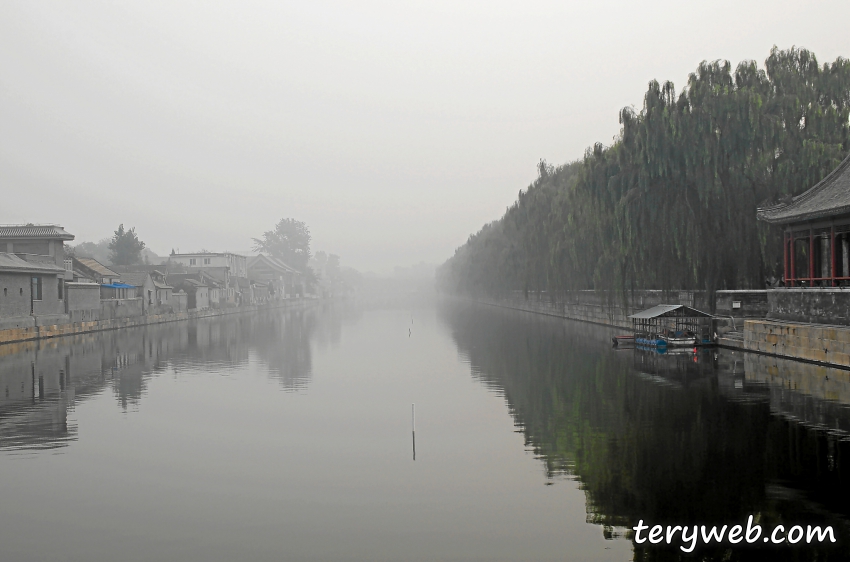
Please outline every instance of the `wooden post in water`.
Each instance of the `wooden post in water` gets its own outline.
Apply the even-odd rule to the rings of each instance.
[[[415,462],[415,404],[416,403],[412,404],[412,435],[413,455],[413,459]]]

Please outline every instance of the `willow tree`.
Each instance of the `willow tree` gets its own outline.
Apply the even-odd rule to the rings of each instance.
[[[806,190],[832,170],[850,150],[850,63],[843,57],[820,67],[814,55],[805,49],[780,50],[773,47],[762,69],[754,61],[744,61],[733,71],[729,61],[702,62],[679,93],[671,82],[650,82],[640,112],[627,108],[620,112],[621,135],[611,147],[595,145],[578,161],[555,168],[541,161],[537,179],[523,191],[502,218],[473,235],[440,270],[440,280],[448,290],[493,293],[524,289],[561,292],[579,289],[603,290],[622,295],[634,289],[690,289],[755,288],[777,270],[781,236],[756,221],[757,205]]]

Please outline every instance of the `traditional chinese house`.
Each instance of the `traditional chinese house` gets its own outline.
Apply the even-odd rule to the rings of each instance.
[[[850,285],[850,155],[843,162],[824,179],[806,192],[775,205],[758,210],[758,219],[773,224],[784,226],[784,267],[783,276],[787,287],[832,287]]]

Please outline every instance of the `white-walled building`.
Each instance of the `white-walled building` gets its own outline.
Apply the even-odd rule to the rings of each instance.
[[[170,254],[169,258],[172,263],[181,264],[188,272],[203,271],[223,284],[225,300],[232,303],[236,303],[236,295],[239,291],[239,285],[237,279],[248,279],[248,257],[226,252],[217,253],[209,252],[193,253]]]

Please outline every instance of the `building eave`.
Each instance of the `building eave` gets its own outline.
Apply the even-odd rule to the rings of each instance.
[[[846,215],[850,215],[850,205],[844,205],[833,209],[809,212],[796,215],[775,217],[768,212],[775,209],[778,211],[787,206],[774,207],[770,207],[763,209],[757,209],[757,219],[761,221],[776,225],[783,225],[806,222],[822,219],[826,219],[834,217],[840,217]]]

